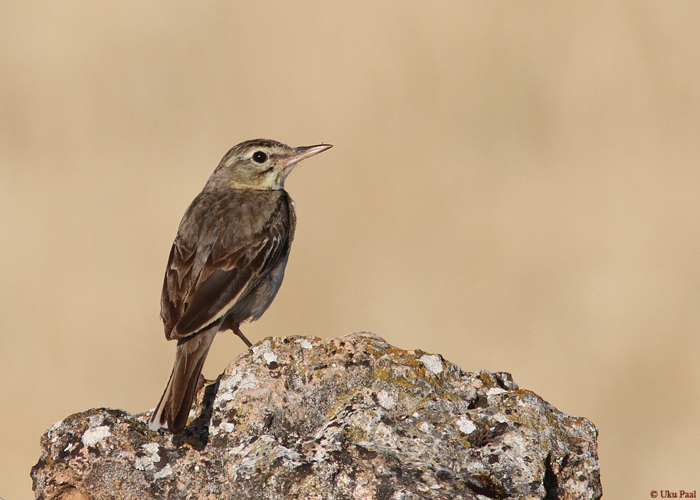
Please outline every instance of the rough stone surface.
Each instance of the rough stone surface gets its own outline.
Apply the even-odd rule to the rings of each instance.
[[[595,425],[586,419],[565,415],[535,394],[518,388],[508,373],[465,372],[439,355],[395,348],[373,334],[361,333],[335,339],[296,337],[265,339],[235,360],[216,381],[201,390],[188,427],[179,436],[147,429],[149,412],[133,416],[121,410],[95,409],[69,416],[49,429],[42,438],[43,453],[32,474],[37,499],[273,499],[294,498],[317,499],[593,499],[601,496]]]

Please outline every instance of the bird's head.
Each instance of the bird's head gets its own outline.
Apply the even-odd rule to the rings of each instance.
[[[232,187],[236,189],[275,190],[283,189],[285,180],[295,165],[302,160],[324,151],[332,147],[328,144],[324,144],[294,148],[275,141],[263,139],[256,139],[243,142],[233,147],[223,158],[207,183],[219,186]]]

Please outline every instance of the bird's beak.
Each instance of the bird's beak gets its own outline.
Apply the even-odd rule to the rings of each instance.
[[[283,159],[280,163],[285,167],[290,167],[294,165],[300,161],[315,155],[324,151],[331,148],[333,146],[329,144],[323,144],[319,145],[309,146],[295,148],[295,152],[291,155]]]

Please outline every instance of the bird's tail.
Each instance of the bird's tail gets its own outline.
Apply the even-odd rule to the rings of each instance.
[[[164,392],[149,421],[149,428],[154,431],[164,427],[176,434],[183,430],[186,425],[192,403],[194,399],[203,365],[217,330],[215,327],[191,337],[182,339],[178,343],[174,365],[170,378]]]

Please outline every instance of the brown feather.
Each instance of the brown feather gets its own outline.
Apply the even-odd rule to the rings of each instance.
[[[284,180],[297,162],[327,149],[330,145],[293,148],[270,140],[252,140],[237,145],[226,154],[199,194],[185,212],[170,252],[161,294],[161,315],[167,340],[178,340],[176,358],[168,384],[150,420],[150,428],[155,430],[166,425],[174,433],[180,432],[185,426],[202,368],[214,336],[220,330],[231,329],[251,346],[238,327],[244,321],[258,319],[270,305],[280,287],[294,234],[296,222],[293,203],[283,188]],[[262,151],[266,151],[261,162],[255,159]]]
[[[159,403],[151,418],[151,422],[157,422],[160,427],[166,425],[174,433],[178,433],[185,427],[192,403],[194,399],[201,371],[209,349],[218,329],[213,328],[184,342],[178,342],[174,366],[168,383]]]
[[[232,314],[240,318],[236,322],[246,321],[245,311],[236,311],[236,297],[242,298],[258,284],[259,280],[277,264],[280,259],[287,258],[294,228],[294,217],[291,201],[285,191],[269,191],[255,192],[244,191],[227,193],[230,204],[216,217],[200,218],[204,222],[213,222],[210,227],[192,226],[188,215],[198,216],[198,207],[188,209],[171,251],[163,288],[161,314],[163,318],[166,336],[170,340],[183,338],[196,333],[221,317]],[[241,204],[252,203],[258,206],[259,231],[249,234],[241,233],[235,226],[222,224],[223,221],[240,219]],[[195,252],[190,249],[190,242],[194,233],[201,243]],[[199,196],[192,205],[198,204]]]

